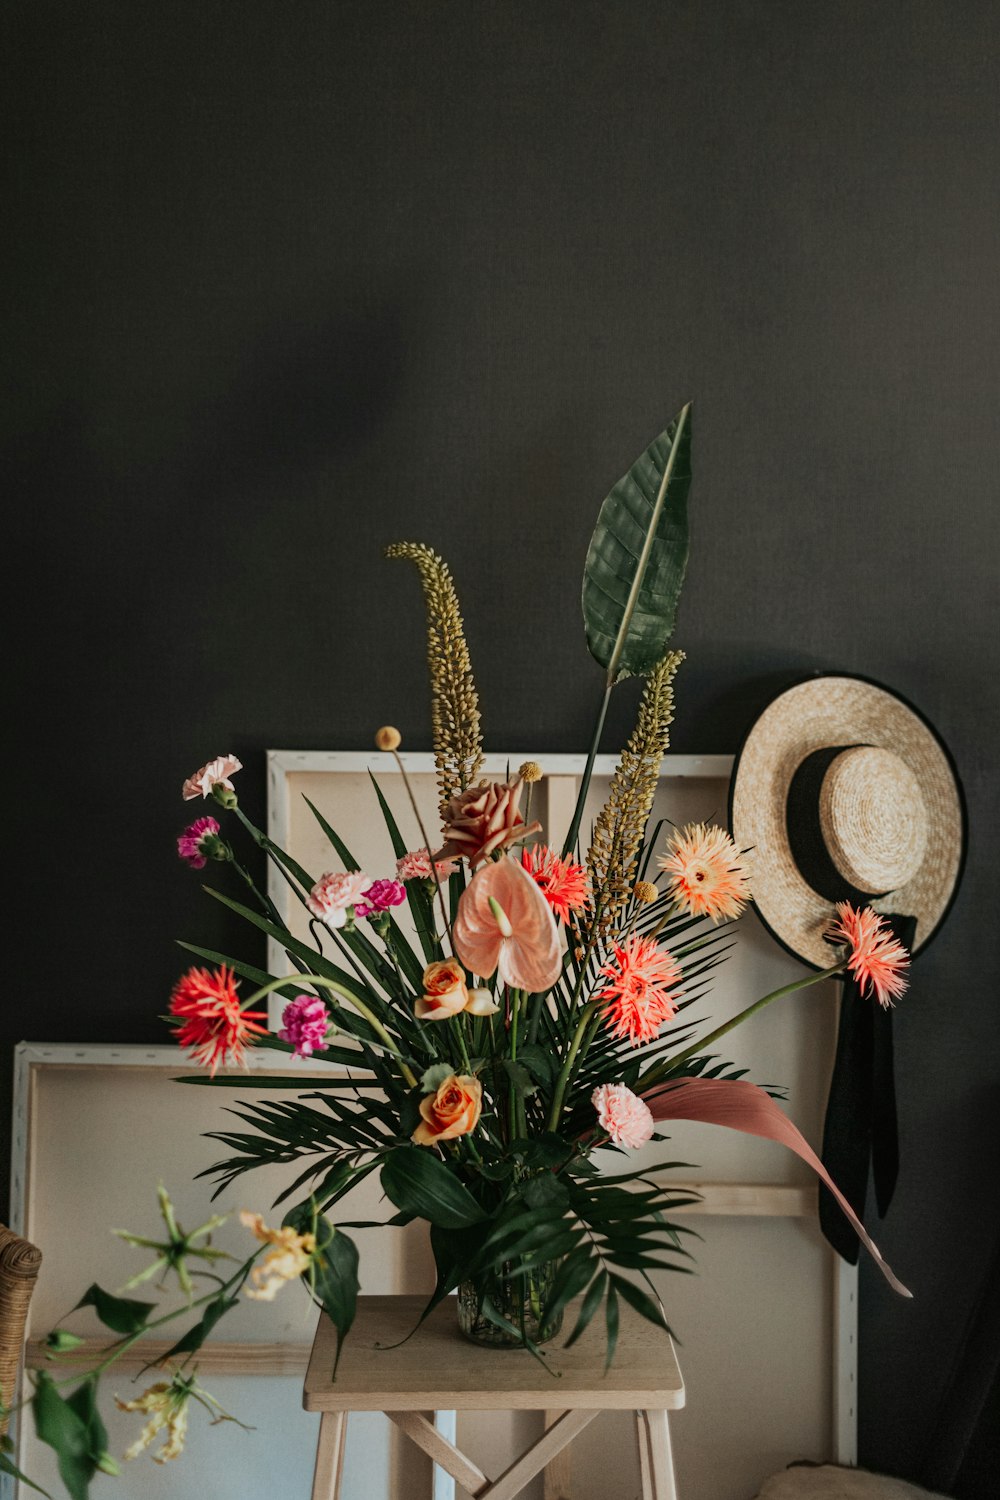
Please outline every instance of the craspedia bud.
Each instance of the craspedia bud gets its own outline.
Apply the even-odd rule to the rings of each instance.
[[[656,886],[652,882],[641,880],[636,883],[633,892],[633,898],[640,904],[649,904],[656,900],[659,894]]]
[[[401,745],[401,734],[394,726],[386,725],[378,729],[374,738],[375,745],[379,750],[388,752],[395,751]]]
[[[528,760],[521,765],[518,772],[520,779],[524,782],[529,784],[537,782],[541,780],[543,774],[542,769],[537,762]]]

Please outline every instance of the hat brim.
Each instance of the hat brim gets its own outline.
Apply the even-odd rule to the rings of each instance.
[[[823,938],[832,915],[832,904],[812,888],[797,866],[789,844],[786,809],[792,776],[808,754],[835,745],[872,745],[889,750],[905,762],[918,780],[927,812],[928,832],[926,851],[919,869],[907,885],[871,901],[876,910],[915,916],[917,924],[914,953],[924,948],[938,929],[954,897],[964,864],[967,822],[961,786],[952,759],[933,727],[908,703],[884,687],[861,677],[832,674],[811,677],[780,693],[753,723],[735,760],[729,798],[730,827],[736,844],[748,853],[754,904],[762,921],[780,943],[813,968],[829,968],[833,951]]]

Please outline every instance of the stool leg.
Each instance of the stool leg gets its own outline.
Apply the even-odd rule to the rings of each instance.
[[[347,1414],[343,1412],[328,1412],[322,1414],[317,1449],[311,1500],[338,1500],[343,1470],[343,1462],[347,1422]]]
[[[667,1411],[663,1409],[651,1409],[642,1413],[648,1441],[648,1451],[651,1485],[649,1500],[677,1500],[677,1493]]]
[[[654,1500],[650,1464],[648,1438],[644,1411],[635,1411],[641,1483],[640,1488],[641,1500]]]

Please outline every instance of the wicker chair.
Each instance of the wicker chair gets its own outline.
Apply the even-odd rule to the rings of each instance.
[[[18,1375],[23,1349],[28,1310],[42,1260],[41,1250],[0,1224],[0,1393],[5,1404],[10,1404],[16,1391]],[[0,1435],[6,1431],[6,1422],[0,1419]]]

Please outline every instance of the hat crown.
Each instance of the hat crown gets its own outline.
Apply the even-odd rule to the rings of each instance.
[[[876,895],[903,888],[918,872],[927,849],[928,817],[918,780],[908,765],[891,751],[873,746],[853,746],[842,751],[830,764],[821,784],[819,812],[821,832],[834,865],[845,879],[858,890]]]

